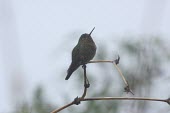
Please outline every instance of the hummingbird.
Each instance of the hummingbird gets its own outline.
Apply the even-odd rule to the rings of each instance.
[[[72,74],[80,65],[84,65],[88,63],[91,59],[92,60],[96,53],[96,47],[95,43],[92,38],[91,35],[93,31],[95,28],[95,26],[89,34],[87,33],[85,33],[81,35],[77,44],[73,49],[72,52],[72,61],[67,71],[67,75],[65,79],[66,80],[68,80]]]

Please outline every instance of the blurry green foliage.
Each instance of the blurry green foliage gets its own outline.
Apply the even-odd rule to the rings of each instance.
[[[17,109],[13,112],[16,113],[50,113],[51,110],[54,109],[54,105],[53,107],[52,104],[48,103],[45,98],[43,94],[44,94],[43,89],[41,86],[38,86],[35,91],[33,95],[32,103],[31,104],[27,102],[22,102],[24,103],[17,107]]]

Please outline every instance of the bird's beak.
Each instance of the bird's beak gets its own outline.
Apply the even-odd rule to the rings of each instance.
[[[92,33],[95,28],[95,26],[89,34],[90,37]]]

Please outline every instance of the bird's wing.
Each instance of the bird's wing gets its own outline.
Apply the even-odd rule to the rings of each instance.
[[[72,62],[75,62],[79,60],[80,58],[79,51],[79,47],[78,46],[80,45],[76,45],[72,51]]]

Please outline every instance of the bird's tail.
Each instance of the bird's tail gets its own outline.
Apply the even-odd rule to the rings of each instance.
[[[66,80],[68,80],[73,72],[81,65],[78,65],[71,63],[71,65],[70,65],[68,70],[67,71],[67,75],[65,79]]]

